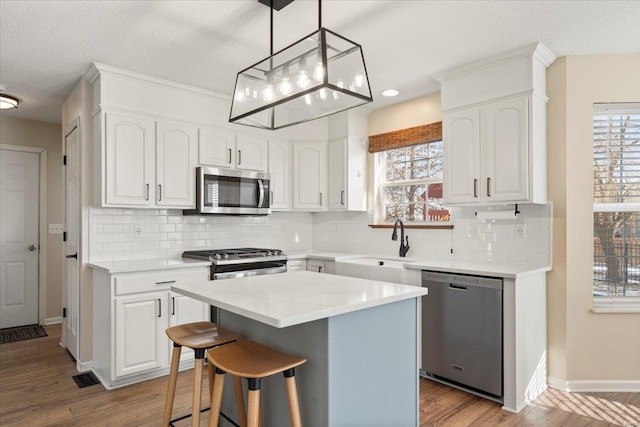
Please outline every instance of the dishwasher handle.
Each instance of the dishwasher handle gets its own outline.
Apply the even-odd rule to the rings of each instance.
[[[467,287],[466,286],[462,286],[449,283],[449,289],[453,290],[462,291],[466,291],[467,289]]]

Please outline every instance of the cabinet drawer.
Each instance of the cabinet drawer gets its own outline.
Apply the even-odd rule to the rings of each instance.
[[[208,268],[200,268],[169,270],[135,273],[119,274],[115,276],[115,295],[123,295],[160,290],[167,290],[172,284],[179,283],[184,283],[188,281],[204,281],[208,280]]]

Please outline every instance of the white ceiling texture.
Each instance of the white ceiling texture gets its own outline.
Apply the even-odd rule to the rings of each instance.
[[[21,99],[20,109],[1,112],[12,116],[60,123],[62,101],[93,61],[202,88],[231,96],[237,71],[269,56],[269,9],[255,0],[162,1],[70,0],[64,1],[42,0],[0,0],[0,83],[7,86],[6,92]],[[540,41],[558,56],[568,55],[640,52],[640,1],[514,1],[325,0],[322,4],[324,26],[362,45],[376,108],[436,91],[440,85],[430,77],[435,73],[460,64]],[[316,30],[318,21],[318,0],[297,0],[275,14],[274,49],[278,50]],[[383,98],[379,93],[386,88],[397,88],[401,94],[394,98]]]

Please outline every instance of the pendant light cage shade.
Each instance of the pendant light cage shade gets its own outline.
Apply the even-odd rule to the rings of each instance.
[[[18,108],[19,100],[15,97],[4,94],[0,94],[0,109],[7,109]]]
[[[273,130],[312,120],[352,108],[372,101],[371,91],[361,46],[325,28],[324,27],[237,74],[229,121],[240,124]]]

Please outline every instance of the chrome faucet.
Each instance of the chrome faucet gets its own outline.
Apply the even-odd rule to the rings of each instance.
[[[406,245],[405,240],[404,225],[401,219],[397,219],[394,225],[392,236],[392,241],[397,241],[397,227],[400,223],[401,233],[399,255],[401,257],[405,257],[410,248],[408,234],[406,237]]]

